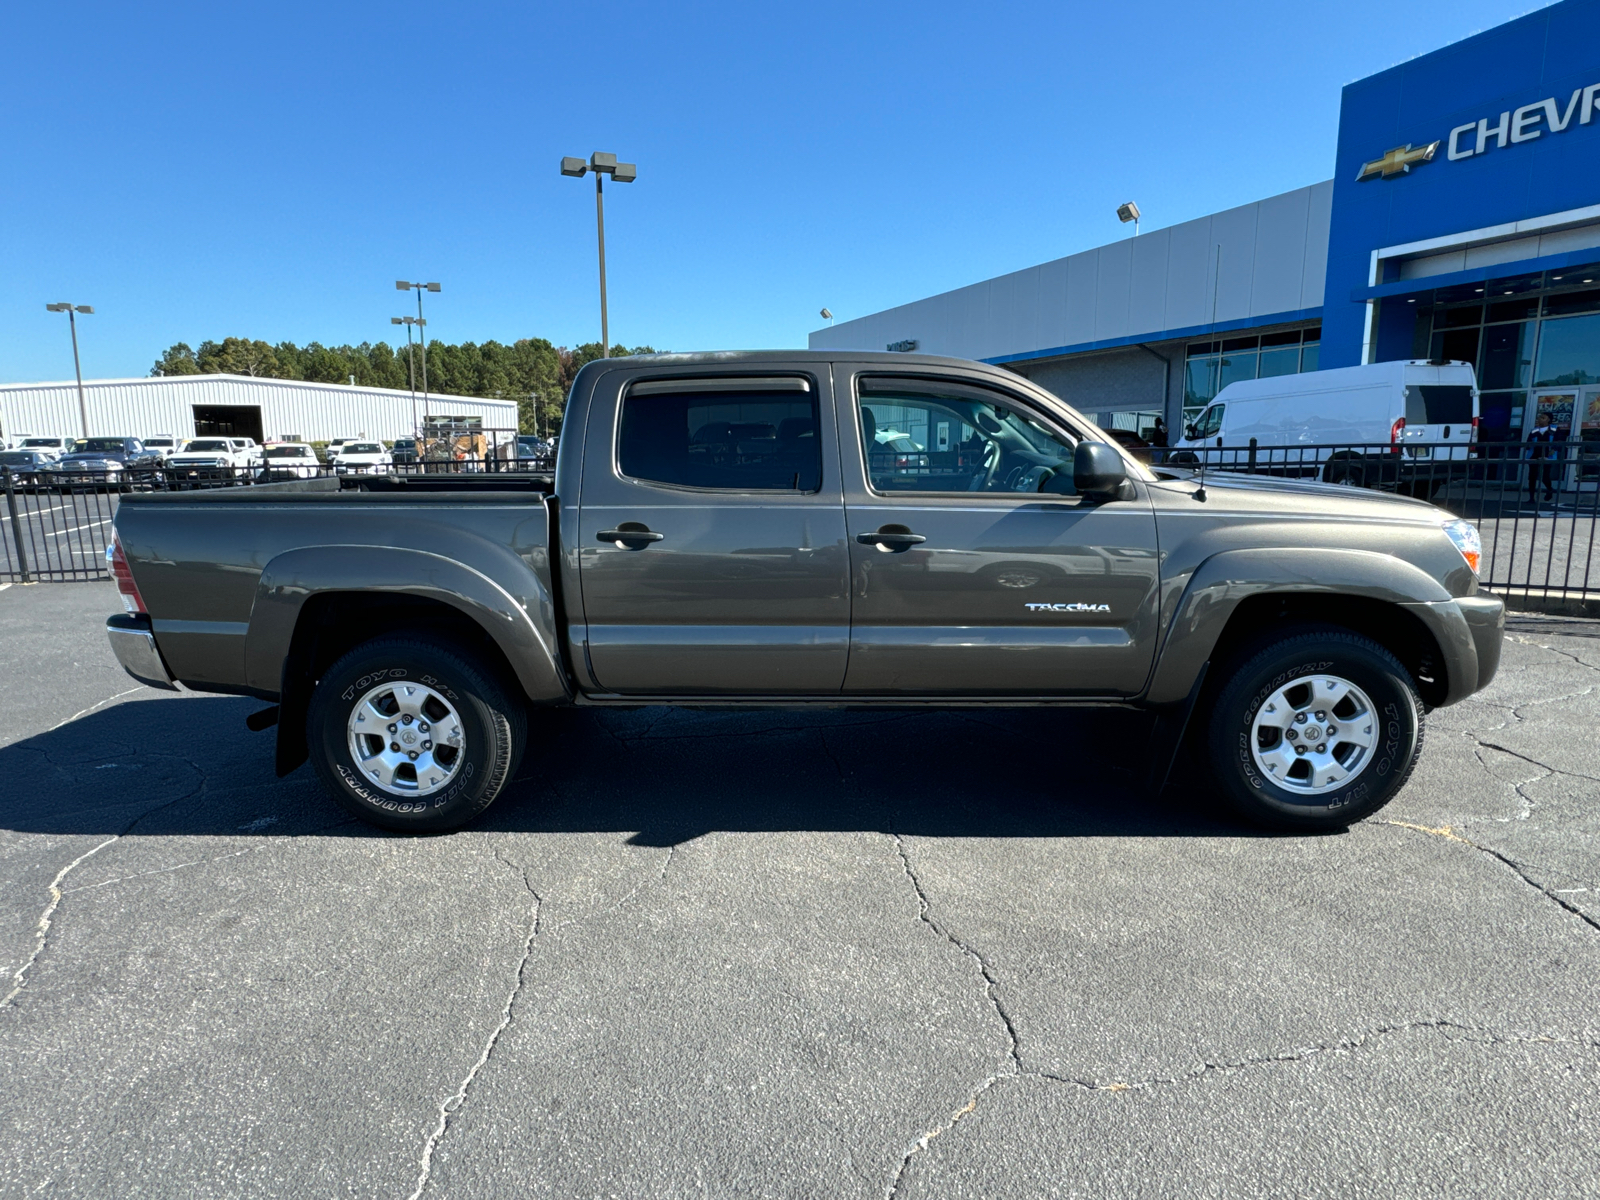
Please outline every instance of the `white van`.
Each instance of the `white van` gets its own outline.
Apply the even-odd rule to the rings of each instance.
[[[1208,465],[1236,467],[1248,462],[1253,441],[1257,466],[1279,464],[1297,474],[1318,475],[1333,482],[1400,482],[1419,467],[1442,459],[1465,461],[1476,438],[1480,399],[1472,366],[1461,362],[1437,363],[1415,360],[1386,362],[1237,382],[1225,387],[1177,442],[1170,461],[1177,463],[1203,458]]]

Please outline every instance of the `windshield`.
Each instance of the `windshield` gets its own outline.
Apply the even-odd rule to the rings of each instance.
[[[143,443],[146,447],[161,448],[171,447],[173,444],[173,439],[167,438],[156,438],[147,440]]]
[[[0,452],[0,465],[17,466],[33,466],[37,460],[37,456],[31,452],[18,450],[19,451],[10,451]]]
[[[78,452],[122,452],[125,448],[124,440],[120,438],[91,438],[79,443],[74,449]]]
[[[33,447],[40,448],[55,448],[63,444],[63,439],[37,437],[24,439],[22,443],[23,448]]]
[[[382,447],[374,443],[348,443],[342,447],[342,453],[355,454],[370,454],[382,452]]]
[[[226,452],[230,450],[229,444],[223,440],[203,440],[191,442],[187,450],[199,452]]]
[[[301,446],[278,446],[276,447],[268,447],[265,451],[266,456],[272,458],[307,458],[312,457],[309,447]]]

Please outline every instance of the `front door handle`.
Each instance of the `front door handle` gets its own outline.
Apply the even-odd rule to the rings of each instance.
[[[926,537],[910,532],[906,527],[897,525],[887,525],[874,532],[856,534],[856,542],[865,545],[875,545],[882,552],[899,552],[926,541]]]
[[[614,529],[602,530],[597,533],[597,540],[602,543],[612,544],[623,549],[641,550],[656,542],[664,540],[665,534],[650,531],[647,526],[637,522],[625,522]]]

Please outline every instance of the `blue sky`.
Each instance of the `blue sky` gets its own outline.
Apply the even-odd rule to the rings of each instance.
[[[0,74],[0,382],[70,378],[70,345],[50,300],[96,305],[80,326],[86,377],[143,375],[166,345],[229,336],[332,343],[393,340],[389,317],[409,311],[395,278],[441,280],[428,310],[430,335],[449,341],[545,336],[562,345],[599,338],[592,185],[558,175],[558,158],[605,149],[639,165],[639,182],[606,191],[612,340],[681,350],[803,345],[822,305],[848,318],[1122,237],[1114,206],[1135,197],[1152,229],[1330,177],[1341,85],[1538,7],[1484,0],[1090,4],[368,4],[272,4],[24,4],[8,11],[6,68]]]

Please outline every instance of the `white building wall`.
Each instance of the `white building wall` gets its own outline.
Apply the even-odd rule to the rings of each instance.
[[[1322,306],[1332,198],[1332,180],[1049,262],[812,332],[810,348],[882,350],[893,341],[916,340],[920,352],[986,359],[1089,348],[1126,339],[1156,340],[1217,322],[1263,319]]]
[[[89,435],[146,437],[164,433],[185,437],[195,436],[194,406],[259,406],[263,430],[268,438],[297,433],[312,442],[359,436],[388,440],[412,434],[412,393],[383,389],[213,374],[209,375],[84,381]],[[82,428],[76,382],[0,385],[0,425],[8,439],[24,433],[42,436],[79,436]],[[516,430],[518,417],[516,402],[431,394],[425,403],[419,393],[416,406],[418,419],[428,414],[478,416],[486,429]]]

